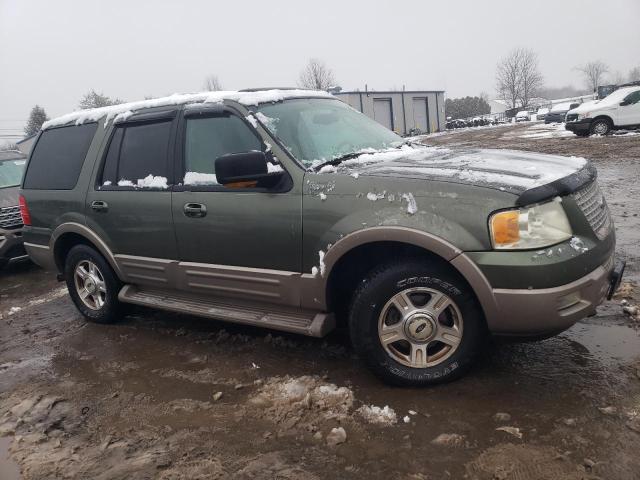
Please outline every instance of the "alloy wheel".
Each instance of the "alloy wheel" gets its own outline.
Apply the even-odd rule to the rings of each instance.
[[[74,282],[77,294],[83,303],[89,308],[93,310],[98,310],[102,308],[106,301],[107,290],[103,276],[96,264],[89,260],[82,260],[77,265],[74,272]]]
[[[426,368],[435,366],[449,358],[459,347],[463,333],[463,319],[459,308],[449,296],[439,290],[423,287],[418,287],[404,290],[394,295],[383,307],[379,316],[378,327],[379,340],[384,349],[393,359],[406,366],[414,368]]]

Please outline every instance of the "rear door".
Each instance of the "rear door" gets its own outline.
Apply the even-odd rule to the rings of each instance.
[[[132,282],[162,286],[169,284],[167,264],[172,260],[177,260],[177,249],[171,212],[172,166],[176,111],[161,111],[141,113],[133,116],[127,122],[114,126],[95,176],[95,182],[90,186],[86,199],[87,222],[89,227],[99,234],[116,256],[122,270]]]
[[[172,207],[180,260],[180,288],[198,292],[285,303],[295,303],[295,296],[288,286],[287,278],[293,278],[295,272],[300,273],[302,224],[301,220],[302,200],[300,186],[295,186],[290,176],[286,175],[283,183],[271,189],[245,188],[228,188],[218,184],[215,175],[215,159],[226,154],[260,150],[266,152],[270,149],[247,120],[232,110],[186,111],[180,127],[177,170],[176,177],[183,184],[174,188]]]
[[[619,105],[617,108],[618,116],[618,120],[617,124],[620,126],[633,125],[640,125],[640,90],[631,93],[625,97],[622,103],[626,103],[626,105]]]

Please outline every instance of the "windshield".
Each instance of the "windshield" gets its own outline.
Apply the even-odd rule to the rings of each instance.
[[[14,159],[10,160],[0,160],[0,188],[3,188],[19,186],[21,183],[26,161],[23,159]]]
[[[380,149],[402,145],[403,141],[401,137],[339,100],[327,99],[292,99],[274,104],[264,104],[259,107],[257,116],[276,137],[286,146],[296,159],[308,167],[365,149]]]

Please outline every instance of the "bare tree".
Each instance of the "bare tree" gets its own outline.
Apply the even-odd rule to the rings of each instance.
[[[581,72],[585,80],[586,85],[590,88],[592,92],[596,92],[597,88],[601,83],[605,73],[607,73],[609,70],[607,65],[601,61],[597,60],[598,61],[593,61],[577,67],[575,68],[580,72]]]
[[[205,90],[210,91],[219,91],[223,90],[222,84],[221,83],[217,75],[210,75],[206,77],[204,86]]]
[[[634,67],[629,71],[628,76],[628,81],[631,82],[640,81],[640,67]]]
[[[531,99],[537,96],[539,90],[543,85],[543,78],[539,70],[537,54],[533,51],[528,49],[521,49],[520,56],[520,89],[519,96],[521,106],[525,108],[529,106]]]
[[[505,100],[511,108],[515,108],[521,95],[520,88],[521,49],[515,49],[497,63],[496,78],[496,88],[501,99]]]
[[[502,99],[508,102],[511,108],[515,108],[518,106],[527,107],[531,99],[536,96],[543,83],[543,78],[539,71],[537,54],[531,50],[523,48],[516,48],[499,61],[496,72],[496,82],[497,90]]]
[[[332,70],[327,67],[325,63],[318,59],[312,57],[304,69],[300,74],[298,84],[300,87],[317,90],[327,90],[336,84]]]

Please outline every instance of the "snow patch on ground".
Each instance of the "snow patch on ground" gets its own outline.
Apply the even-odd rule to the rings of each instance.
[[[386,195],[386,191],[381,193],[368,192],[366,198],[371,201],[376,201],[380,199],[384,199]]]
[[[305,419],[311,421],[315,418],[326,419],[342,419],[347,417],[354,404],[354,395],[351,389],[344,387],[339,387],[334,384],[326,383],[316,376],[288,377],[275,377],[267,381],[260,390],[250,401],[253,405],[262,409],[266,416],[270,417],[278,422],[289,422],[296,423]]]
[[[372,405],[364,405],[357,410],[357,411],[368,423],[389,426],[397,423],[397,416],[394,410],[388,406],[380,407]]]

